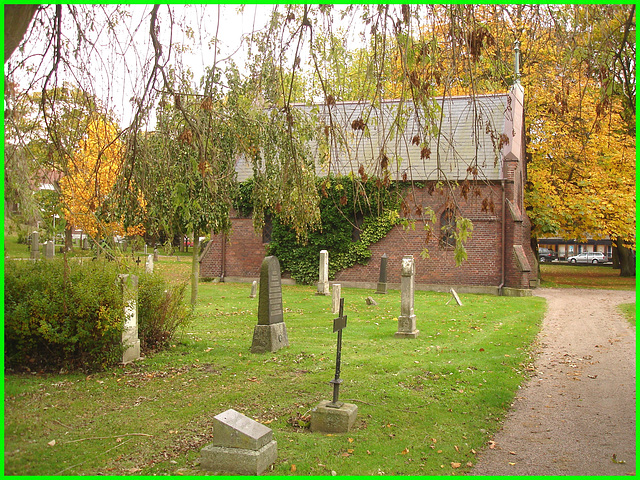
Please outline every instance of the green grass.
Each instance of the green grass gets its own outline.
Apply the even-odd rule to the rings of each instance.
[[[332,332],[331,298],[316,296],[314,286],[283,286],[285,320],[290,346],[275,353],[251,354],[249,350],[256,321],[258,299],[249,299],[250,284],[200,283],[200,301],[193,324],[179,335],[171,349],[132,364],[96,374],[5,374],[5,475],[170,474],[197,475],[205,473],[196,466],[200,449],[212,441],[212,417],[230,407],[271,427],[278,444],[278,459],[270,475],[353,475],[398,474],[427,475],[467,473],[475,462],[475,456],[497,430],[530,366],[530,352],[546,306],[543,299],[535,297],[511,298],[462,294],[463,306],[446,305],[449,294],[416,291],[415,308],[420,335],[415,339],[394,339],[400,307],[399,291],[374,296],[380,305],[366,306],[367,290],[343,289],[348,324],[343,333],[341,400],[357,404],[359,412],[354,431],[344,434],[313,433],[298,425],[321,400],[332,398],[330,380],[334,377],[336,337]],[[188,262],[158,262],[167,272],[188,271]]]
[[[636,303],[629,303],[625,304],[621,304],[617,306],[622,312],[625,316],[625,317],[632,325],[636,326]]]
[[[620,277],[620,271],[608,266],[576,265],[556,264],[540,263],[541,277],[541,286],[553,288],[584,288],[605,289],[628,290],[635,290],[635,278]]]

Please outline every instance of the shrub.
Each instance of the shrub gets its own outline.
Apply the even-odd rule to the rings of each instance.
[[[176,285],[168,285],[164,279],[156,274],[142,274],[139,279],[138,306],[138,332],[141,343],[141,349],[146,353],[158,350],[168,345],[169,341],[174,335],[178,328],[186,326],[191,318],[190,311],[183,301],[187,283]]]
[[[62,259],[47,261],[6,261],[5,267],[5,367],[29,366],[49,370],[63,368],[67,369],[98,370],[120,362],[123,349],[121,343],[124,315],[122,294],[117,277],[120,272],[115,262],[94,261],[83,264],[68,264]],[[161,277],[141,274],[139,281],[138,306],[139,335],[143,352],[156,350],[166,345],[179,327],[186,324],[189,317],[182,300],[186,285],[169,287]]]
[[[123,350],[120,345],[123,320],[122,297],[116,279],[118,273],[114,264],[92,262],[84,265],[73,265],[72,269],[62,259],[43,262],[11,261],[5,262],[5,362],[7,366],[15,366],[25,362],[51,368],[86,368],[93,370],[115,362]]]

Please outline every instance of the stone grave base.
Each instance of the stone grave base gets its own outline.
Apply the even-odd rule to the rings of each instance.
[[[136,339],[133,343],[130,339],[126,344],[127,347],[123,353],[122,363],[125,364],[137,360],[141,358],[140,353],[140,340]]]
[[[259,475],[277,460],[277,442],[273,440],[257,450],[208,445],[201,450],[200,465],[201,468],[215,472],[226,473],[233,473],[241,475]]]
[[[327,400],[322,400],[311,412],[311,418],[310,427],[311,431],[316,431],[330,433],[342,433],[350,431],[354,424],[357,416],[357,406],[353,404],[345,403],[339,408],[334,408],[326,406],[331,402]]]
[[[254,330],[253,340],[251,348],[251,353],[256,353],[275,352],[284,347],[288,347],[289,345],[285,322],[280,322],[275,324],[265,325],[257,324]]]
[[[415,338],[418,336],[419,330],[416,329],[416,318],[414,314],[410,316],[398,316],[398,331],[393,335],[397,338]]]
[[[377,289],[375,293],[378,294],[387,294],[387,283],[379,282],[377,285]]]

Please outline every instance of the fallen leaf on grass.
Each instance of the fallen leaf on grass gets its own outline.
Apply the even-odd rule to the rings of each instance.
[[[496,446],[496,445],[495,441],[488,441],[488,446],[490,449],[494,449]]]
[[[54,446],[56,444],[56,440],[55,439],[47,443],[50,446]]]
[[[296,465],[294,464],[292,464],[290,470],[292,472],[296,472]]]
[[[509,451],[509,454],[514,455],[516,455],[516,452],[514,451]]]
[[[458,446],[456,445],[454,445],[454,449],[457,450],[455,451],[459,453],[460,451]]]
[[[348,442],[351,443],[355,442],[354,441],[354,439],[352,438],[348,438]]]
[[[136,467],[134,467],[130,469],[127,471],[130,473],[135,473],[141,471],[141,469]]]
[[[451,467],[455,469],[456,469],[461,467],[461,463],[453,462],[451,462]]]
[[[409,453],[409,449],[407,448],[406,448],[400,453],[403,455],[405,455]]]
[[[469,461],[470,462],[467,462],[466,466],[469,467],[473,467],[473,463]]]

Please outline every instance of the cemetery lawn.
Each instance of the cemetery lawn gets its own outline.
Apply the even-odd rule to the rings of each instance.
[[[609,265],[598,266],[588,265],[575,265],[552,263],[540,263],[541,279],[541,287],[550,288],[588,288],[622,290],[635,290],[636,281],[635,277],[620,277],[620,270],[614,269]]]
[[[278,475],[436,475],[467,474],[502,422],[519,388],[532,369],[532,353],[545,309],[545,300],[538,297],[514,298],[460,294],[464,306],[458,306],[449,294],[416,291],[415,304],[419,336],[414,339],[394,339],[400,307],[400,291],[392,290],[386,295],[375,295],[372,291],[342,288],[348,323],[343,335],[341,400],[358,405],[358,415],[353,432],[326,435],[308,431],[308,414],[323,399],[331,400],[336,351],[336,334],[332,333],[331,297],[317,296],[313,286],[283,286],[284,315],[290,346],[275,353],[253,354],[249,352],[257,316],[258,299],[249,299],[250,284],[200,283],[199,303],[193,323],[174,341],[170,349],[131,364],[94,374],[5,373],[5,475],[200,475],[208,473],[197,468],[200,449],[212,442],[212,418],[230,407],[271,427],[278,445],[277,463],[265,474]],[[364,299],[371,294],[380,305],[367,306]],[[185,272],[188,262],[178,262]]]

